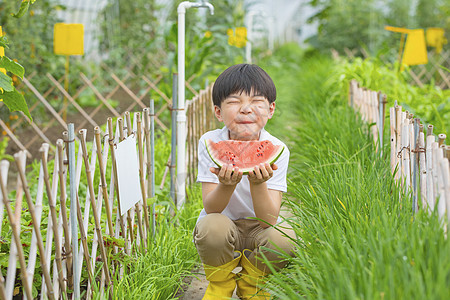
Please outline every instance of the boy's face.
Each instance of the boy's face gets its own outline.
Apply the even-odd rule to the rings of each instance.
[[[215,114],[218,120],[226,125],[229,130],[230,139],[237,140],[257,140],[262,129],[266,124],[268,120],[272,118],[275,108],[275,102],[269,104],[269,101],[263,96],[251,92],[251,96],[244,93],[237,92],[230,95],[222,102],[221,107],[215,106]]]

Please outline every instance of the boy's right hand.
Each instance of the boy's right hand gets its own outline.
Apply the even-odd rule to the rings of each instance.
[[[221,169],[212,167],[211,166],[210,171],[218,177],[220,183],[231,186],[236,184],[239,183],[242,178],[243,174],[244,173],[238,169],[240,168],[235,167],[235,168],[230,164],[226,165],[224,165]]]

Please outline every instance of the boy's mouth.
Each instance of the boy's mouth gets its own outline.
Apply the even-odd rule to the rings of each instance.
[[[253,121],[239,121],[235,123],[242,124],[251,124],[255,122]]]

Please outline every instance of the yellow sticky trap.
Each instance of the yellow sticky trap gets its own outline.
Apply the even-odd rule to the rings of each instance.
[[[415,29],[409,31],[407,38],[405,47],[403,55],[402,64],[408,65],[412,65],[427,64],[428,60],[426,47],[424,29]]]
[[[436,48],[436,52],[439,53],[441,52],[444,44],[447,44],[447,41],[445,37],[445,32],[443,28],[427,28],[426,33],[426,41],[428,46],[434,47]]]
[[[403,33],[407,34],[412,30],[405,28],[401,27],[385,26],[384,29],[392,32]]]
[[[83,24],[76,24],[56,23],[54,26],[54,53],[60,55],[84,55],[84,29]]]
[[[4,47],[0,47],[0,57],[4,56]],[[0,68],[0,72],[4,73],[5,75],[6,73],[6,69],[2,68]],[[3,36],[3,33],[1,25],[0,28],[0,37]],[[0,94],[3,94],[3,90],[4,89],[0,88]],[[0,98],[0,102],[4,101],[3,100],[3,98]]]
[[[0,47],[0,57],[4,56],[5,52],[4,51],[4,47]],[[0,68],[0,72],[4,72],[2,73],[6,74],[6,70],[4,68]],[[1,25],[0,28],[0,37],[3,36],[3,33]],[[3,90],[0,91],[3,92]]]

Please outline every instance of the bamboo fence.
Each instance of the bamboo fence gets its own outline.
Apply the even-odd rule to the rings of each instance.
[[[54,164],[49,163],[49,144],[43,143],[39,150],[40,156],[39,175],[36,186],[30,186],[27,181],[26,170],[27,155],[25,149],[14,155],[17,175],[13,184],[7,182],[14,180],[10,167],[10,162],[5,160],[0,161],[0,232],[2,224],[10,224],[11,240],[8,246],[3,242],[2,247],[9,246],[9,260],[6,275],[0,273],[0,299],[13,299],[15,294],[23,295],[23,299],[61,299],[76,298],[76,288],[82,278],[86,278],[84,298],[91,299],[93,291],[100,291],[101,295],[108,293],[110,298],[113,287],[112,276],[120,276],[126,268],[123,258],[138,252],[145,252],[155,228],[154,210],[147,204],[147,200],[154,196],[154,143],[153,130],[156,117],[152,106],[132,115],[127,112],[117,118],[114,129],[112,118],[108,118],[106,131],[103,135],[99,126],[95,126],[91,148],[87,143],[87,129],[78,130],[78,139],[70,140],[67,131],[63,133],[63,139],[57,139]],[[122,216],[119,200],[115,150],[118,143],[131,135],[135,135],[138,156],[141,200],[131,209]],[[32,237],[29,246],[23,239],[23,235],[27,228],[23,228],[25,218],[31,217]],[[33,282],[37,276],[42,278],[42,287],[33,293]],[[69,213],[68,203],[75,204],[76,214]],[[78,150],[75,159],[75,149],[71,160],[70,147],[76,146]],[[73,241],[72,234],[77,228],[77,239]],[[68,185],[68,177],[74,181],[74,186]],[[8,190],[8,186],[15,187],[15,194]],[[75,165],[73,174],[68,168],[71,164]],[[76,218],[77,226],[72,226],[73,218]],[[16,282],[18,272],[20,272],[20,283]],[[80,240],[80,246],[72,249]],[[73,198],[70,188],[75,191]],[[3,218],[8,218],[8,222],[3,222]],[[86,187],[83,191],[80,186]]]
[[[187,165],[188,171],[187,180],[187,184],[192,184],[196,182],[196,176],[198,164],[198,142],[201,136],[208,131],[217,128],[217,125],[214,112],[214,108],[212,98],[212,92],[213,84],[209,84],[205,89],[200,91],[192,100],[187,100],[186,103],[187,127]]]
[[[413,215],[420,209],[426,210],[430,213],[436,210],[441,220],[446,220],[450,225],[450,146],[445,144],[446,134],[433,135],[433,125],[422,125],[419,118],[414,118],[413,114],[403,110],[397,103],[389,109],[390,131],[390,162],[391,172],[397,182],[411,195]],[[351,80],[349,88],[349,103],[360,115],[363,120],[371,124],[371,133],[377,146],[382,151],[383,147],[382,143],[384,127],[384,120],[386,96],[381,93],[359,87],[357,81]]]
[[[77,131],[83,128],[87,125],[96,127],[104,121],[104,114],[111,115],[117,118],[125,112],[144,108],[150,99],[149,95],[161,99],[154,117],[158,126],[164,130],[168,129],[171,125],[161,119],[163,113],[170,110],[172,103],[171,97],[162,91],[160,85],[163,78],[161,75],[152,77],[148,74],[136,75],[133,71],[139,63],[138,57],[130,56],[130,67],[126,70],[114,70],[104,64],[100,65],[108,76],[95,75],[90,77],[84,73],[80,72],[77,78],[71,78],[71,81],[77,82],[77,89],[69,93],[62,85],[64,76],[58,79],[47,73],[45,77],[51,87],[46,90],[41,90],[32,79],[38,76],[35,72],[26,77],[16,88],[26,94],[31,116],[39,115],[38,110],[45,110],[49,120],[31,122],[22,112],[11,112],[8,120],[0,120],[0,132],[10,138],[10,143],[14,143],[14,148],[25,151],[28,158],[32,158],[37,152],[32,149],[39,149],[41,143],[48,143],[52,154],[56,148],[53,136],[56,128],[59,132],[67,130],[68,120],[64,118],[65,111],[72,111],[76,115]],[[81,99],[85,93],[91,93],[97,102],[96,108],[87,109],[80,104]],[[191,82],[195,79],[194,75],[185,82],[187,90],[198,96],[197,91],[191,86]],[[126,105],[121,103],[117,106],[113,106],[111,101],[118,97],[122,98],[121,102],[126,102]],[[30,130],[33,134],[31,138],[24,138],[23,134]],[[67,106],[61,106],[62,101],[54,101],[63,98],[68,100]],[[141,87],[136,92],[136,86]],[[0,107],[4,106],[0,101]]]

